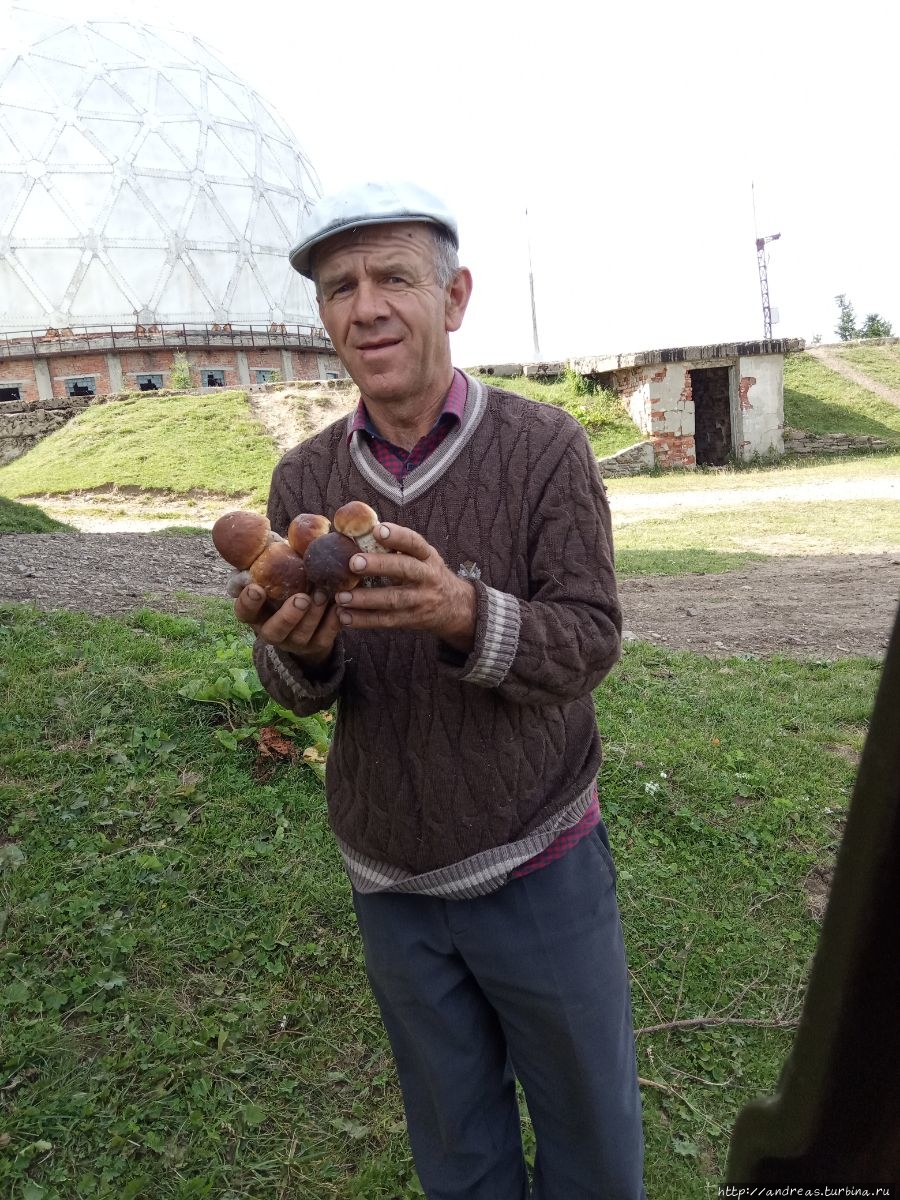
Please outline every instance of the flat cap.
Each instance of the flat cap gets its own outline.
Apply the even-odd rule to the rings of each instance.
[[[290,251],[289,259],[293,268],[301,274],[311,278],[310,260],[313,249],[327,239],[343,231],[369,225],[422,221],[442,226],[450,235],[458,248],[458,230],[456,220],[441,200],[416,184],[407,182],[381,183],[365,182],[319,200],[308,213],[303,223],[300,241]]]

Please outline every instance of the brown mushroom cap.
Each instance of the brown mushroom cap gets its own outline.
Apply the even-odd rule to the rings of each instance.
[[[350,501],[337,510],[334,516],[334,526],[337,531],[351,538],[359,537],[371,532],[379,520],[377,513],[368,505],[360,501]]]
[[[246,570],[265,549],[268,543],[270,531],[270,523],[266,517],[257,513],[239,510],[226,513],[216,521],[212,529],[212,540],[217,551],[228,562],[239,570]]]
[[[350,538],[340,533],[332,532],[317,538],[311,542],[304,556],[307,575],[310,587],[318,587],[332,596],[339,590],[348,590],[358,586],[361,577],[350,570],[349,563],[351,558],[358,553],[358,547]]]
[[[330,532],[331,526],[327,518],[319,514],[299,513],[291,522],[287,531],[287,540],[298,555],[304,555],[310,544],[313,540]]]
[[[287,542],[282,541],[271,544],[250,566],[250,574],[254,582],[264,589],[268,598],[277,604],[281,604],[291,595],[308,592],[307,574],[303,560],[293,551]]]

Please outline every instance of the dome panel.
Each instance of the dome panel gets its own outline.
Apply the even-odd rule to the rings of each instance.
[[[182,261],[178,260],[173,266],[157,300],[157,308],[171,314],[183,321],[194,319],[206,320],[212,317],[213,308],[208,297],[199,282],[199,272],[196,279]]]
[[[85,321],[94,320],[108,309],[110,296],[115,295],[118,299],[120,307],[125,310],[132,306],[132,302],[120,289],[114,277],[107,269],[99,258],[93,258],[87,267],[70,301],[68,308],[73,318]]]
[[[0,260],[0,320],[10,328],[17,329],[25,326],[36,317],[41,317],[45,310],[44,304],[20,278],[14,269],[11,262]]]
[[[214,205],[208,194],[201,192],[197,195],[191,216],[185,231],[185,238],[190,241],[205,243],[216,242],[228,244],[234,241],[234,233]]]
[[[147,170],[173,172],[183,172],[189,169],[186,165],[158,132],[150,131],[134,155],[133,162],[136,171]]]
[[[81,124],[85,131],[93,135],[105,149],[108,160],[114,163],[125,157],[133,146],[138,135],[142,129],[142,125],[136,121],[125,121],[108,118],[91,117],[82,119]]]
[[[67,126],[60,133],[45,159],[49,166],[97,166],[105,164],[110,160],[98,150],[82,132],[71,126]]]
[[[47,57],[37,55],[30,59],[30,65],[36,76],[40,79],[45,92],[45,102],[39,107],[50,108],[54,95],[63,105],[72,103],[81,89],[86,85],[90,77],[85,71],[84,67],[78,65],[78,60],[70,61],[56,58],[49,54]]]
[[[36,239],[45,242],[49,239],[68,239],[77,238],[80,231],[72,220],[51,195],[42,183],[36,182],[30,192],[23,208],[11,231],[12,238],[18,239]]]
[[[272,321],[318,323],[308,287],[290,269],[285,253],[296,234],[298,217],[317,193],[316,179],[282,119],[200,40],[174,30],[159,31],[137,20],[81,20],[33,13],[14,0],[10,18],[13,50],[0,55],[0,269],[6,291],[0,298],[0,328],[88,322],[131,325],[136,308],[158,322],[219,319],[268,324]]]
[[[79,114],[84,115],[90,113],[114,117],[119,116],[133,119],[137,114],[135,107],[123,94],[104,78],[95,78],[81,97],[78,104]]]
[[[144,204],[142,199],[129,184],[125,184],[121,189],[104,224],[103,233],[105,238],[113,239],[162,240],[165,236],[164,230],[155,217]]]
[[[253,201],[253,192],[251,186],[246,186],[216,183],[212,185],[212,192],[221,208],[240,238],[244,236]]]

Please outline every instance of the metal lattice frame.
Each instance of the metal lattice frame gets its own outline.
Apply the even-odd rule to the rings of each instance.
[[[254,91],[211,55],[197,38],[131,21],[75,21],[13,6],[0,30],[0,330],[158,322],[317,323],[311,287],[287,265],[286,252],[297,236],[302,216],[319,193],[318,179],[284,123]]]

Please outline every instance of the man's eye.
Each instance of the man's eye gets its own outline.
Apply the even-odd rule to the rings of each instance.
[[[407,280],[403,277],[394,275],[388,278],[388,282],[392,284],[405,284]]]

